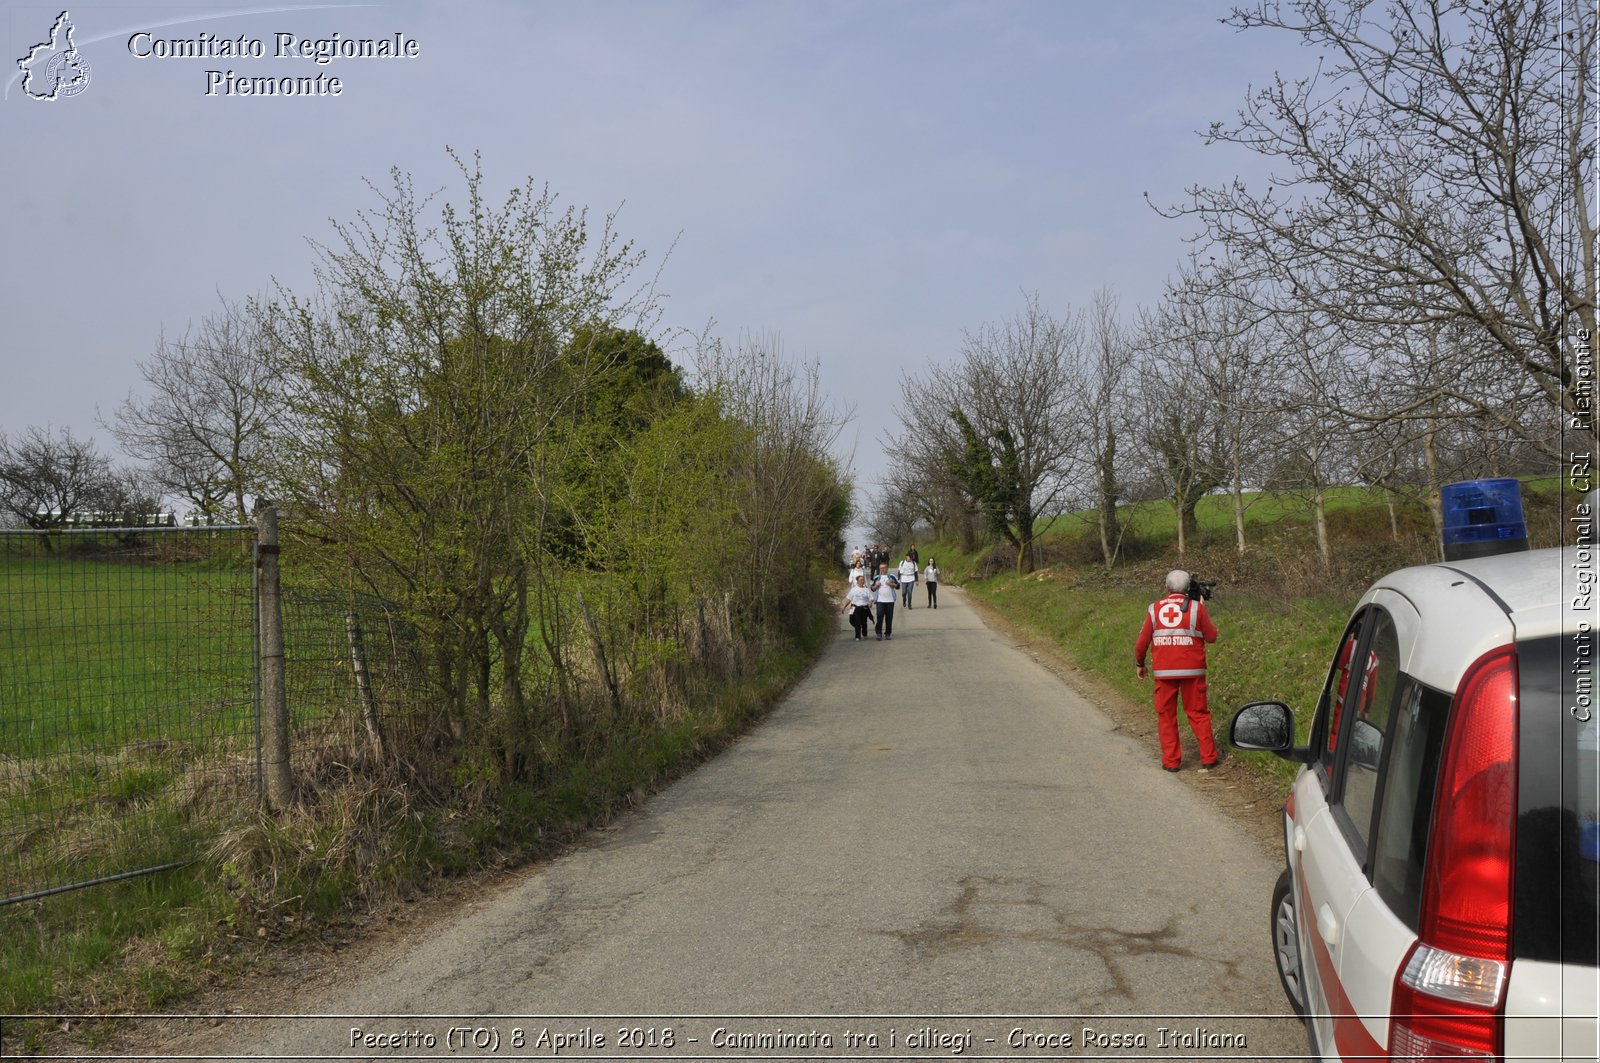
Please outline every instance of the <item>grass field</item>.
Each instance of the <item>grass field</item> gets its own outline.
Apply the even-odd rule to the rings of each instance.
[[[253,646],[249,571],[228,571],[206,566],[141,565],[109,561],[0,556],[0,756],[19,759],[114,748],[184,736],[237,733],[250,725],[253,711]]]
[[[222,776],[253,772],[254,706],[251,569],[236,545],[209,560],[170,560],[148,545],[131,550],[107,538],[0,536],[0,899],[192,858],[194,810]]]

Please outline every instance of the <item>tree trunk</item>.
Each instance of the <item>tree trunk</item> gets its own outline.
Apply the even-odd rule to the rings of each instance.
[[[604,685],[608,693],[614,714],[620,721],[623,709],[620,691],[610,667],[598,627],[588,607],[584,597],[580,591],[575,597],[590,638],[593,654]]]
[[[1032,572],[1036,568],[1034,553],[1035,548],[1034,523],[1032,516],[1025,513],[1018,516],[1017,554],[1016,573],[1020,576]]]
[[[1437,424],[1430,418],[1422,440],[1427,480],[1425,500],[1433,526],[1435,547],[1439,559],[1443,561],[1443,522],[1440,475],[1436,443]]]
[[[1245,508],[1243,500],[1243,482],[1240,452],[1242,448],[1235,435],[1231,464],[1232,468],[1232,494],[1237,553],[1242,556],[1246,551],[1245,524]]]
[[[1117,512],[1117,489],[1114,463],[1116,447],[1114,433],[1108,433],[1105,446],[1100,454],[1098,483],[1099,505],[1098,525],[1103,563],[1108,570],[1113,567],[1121,538]]]
[[[1331,548],[1329,541],[1323,488],[1319,485],[1315,488],[1313,499],[1316,540],[1319,557],[1324,568],[1331,568],[1332,563]]]

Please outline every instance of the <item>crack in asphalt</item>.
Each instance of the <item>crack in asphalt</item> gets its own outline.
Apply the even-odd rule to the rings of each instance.
[[[1123,966],[1128,959],[1157,956],[1185,959],[1220,967],[1223,980],[1239,978],[1239,961],[1197,953],[1191,948],[1174,943],[1184,920],[1199,914],[1193,905],[1187,913],[1171,915],[1163,927],[1139,932],[1112,926],[1081,924],[1046,900],[1047,885],[998,877],[973,875],[960,879],[961,894],[931,921],[911,931],[881,931],[909,946],[917,963],[951,952],[1001,942],[1041,943],[1087,952],[1099,958],[1112,982],[1116,994],[1133,1005],[1138,1001]],[[973,909],[980,905],[1035,907],[1048,914],[1058,929],[1054,932],[1015,930],[985,926]]]

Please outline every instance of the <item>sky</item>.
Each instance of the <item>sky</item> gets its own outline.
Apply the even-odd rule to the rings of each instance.
[[[616,229],[643,251],[660,300],[659,330],[775,338],[788,358],[816,365],[824,391],[852,416],[836,445],[866,511],[889,470],[881,442],[896,433],[901,380],[958,358],[964,333],[1013,316],[1032,292],[1056,315],[1088,305],[1101,287],[1116,293],[1125,316],[1156,301],[1188,250],[1194,227],[1151,208],[1183,201],[1185,188],[1264,173],[1260,161],[1232,147],[1205,145],[1199,131],[1233,117],[1253,85],[1309,64],[1294,38],[1220,25],[1229,5],[1208,0],[913,2],[898,0],[407,2],[325,5],[84,1],[66,8],[78,65],[66,64],[58,3],[5,5],[0,147],[0,431],[62,426],[116,450],[103,424],[141,383],[139,363],[220,307],[275,288],[312,292],[318,244],[334,241],[333,225],[376,207],[395,167],[456,203],[464,186],[446,151],[479,155],[492,200],[529,179],[596,217],[614,213]],[[333,38],[397,42],[403,55],[316,59],[291,53]],[[227,91],[242,78],[323,77],[322,94],[251,97]],[[263,55],[172,54],[240,38]]]

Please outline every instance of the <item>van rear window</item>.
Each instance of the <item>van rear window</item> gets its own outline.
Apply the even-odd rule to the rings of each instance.
[[[1553,637],[1518,643],[1519,703],[1519,751],[1515,947],[1518,957],[1596,967],[1600,948],[1600,716],[1588,669],[1573,664],[1594,661],[1592,632],[1577,636]]]

